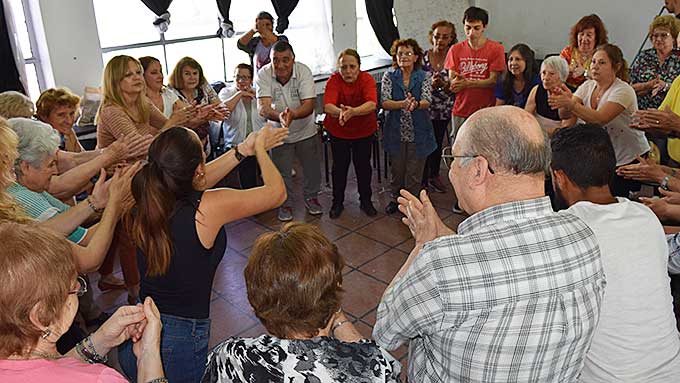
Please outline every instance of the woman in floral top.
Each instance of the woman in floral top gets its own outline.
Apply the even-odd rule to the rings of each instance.
[[[424,187],[430,187],[433,191],[444,193],[446,189],[445,183],[440,180],[440,168],[443,139],[451,120],[451,112],[453,107],[455,95],[447,85],[449,81],[448,71],[444,67],[446,56],[450,47],[457,42],[456,33],[454,24],[448,21],[442,20],[434,23],[429,32],[429,37],[432,47],[425,52],[423,59],[423,70],[432,74],[432,91],[431,104],[429,108],[437,147],[428,157],[425,164],[422,182]]]

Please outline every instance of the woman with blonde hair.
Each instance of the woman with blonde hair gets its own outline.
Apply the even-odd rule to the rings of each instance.
[[[35,112],[35,108],[32,101],[25,95],[16,91],[7,91],[0,93],[0,117],[3,117],[7,119],[17,117],[31,118]]]

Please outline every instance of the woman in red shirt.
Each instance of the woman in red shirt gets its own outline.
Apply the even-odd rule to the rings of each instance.
[[[324,110],[326,114],[324,125],[329,134],[333,159],[332,170],[333,192],[333,201],[329,216],[333,219],[338,218],[342,212],[349,165],[353,162],[356,175],[360,200],[360,208],[369,216],[375,216],[377,212],[371,201],[371,182],[372,168],[370,162],[371,150],[377,125],[376,109],[377,101],[376,83],[370,74],[360,70],[360,56],[355,49],[344,49],[338,56],[338,71],[331,76],[327,83],[324,96]]]

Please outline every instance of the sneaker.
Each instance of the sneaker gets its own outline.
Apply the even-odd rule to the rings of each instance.
[[[367,216],[372,217],[376,215],[377,215],[377,211],[370,200],[366,202],[361,202],[360,204],[360,208]]]
[[[455,202],[452,208],[452,212],[456,214],[465,214],[465,212],[458,204],[458,202]]]
[[[389,215],[394,213],[398,211],[398,203],[394,201],[390,202],[388,204],[385,208],[385,213]]]
[[[331,219],[335,219],[339,217],[344,209],[344,206],[341,204],[333,204],[329,212],[329,216]]]
[[[287,207],[283,206],[285,207],[280,207],[278,210],[278,219],[283,222],[291,221],[293,218],[292,209],[289,207]]]
[[[316,197],[312,198],[309,198],[305,199],[305,205],[307,210],[309,214],[314,215],[319,215],[323,213],[322,207]]]
[[[439,176],[437,176],[429,179],[429,185],[432,190],[438,193],[445,193],[446,191],[446,187],[442,181],[441,180]]]

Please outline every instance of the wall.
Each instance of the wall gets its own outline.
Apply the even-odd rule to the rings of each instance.
[[[469,7],[470,2],[466,0],[432,0],[424,1],[402,0],[395,0],[394,5],[400,37],[405,38],[415,38],[423,49],[427,49],[430,45],[428,38],[429,27],[435,22],[439,20],[447,20],[451,22],[456,26],[456,30],[458,37],[458,42],[465,38],[462,26],[462,19],[464,11]]]
[[[54,83],[59,86],[65,86],[78,94],[82,94],[85,86],[99,86],[103,68],[103,63],[95,19],[93,2],[90,0],[39,0],[39,5],[47,48],[48,59],[51,66]]]
[[[489,11],[490,17],[487,35],[496,40],[502,41],[506,49],[519,42],[526,42],[536,51],[537,57],[541,58],[550,53],[559,53],[568,42],[568,35],[571,27],[581,17],[588,14],[595,13],[602,18],[609,32],[609,41],[619,45],[629,62],[633,59],[646,35],[649,25],[661,8],[663,1],[618,0],[614,1],[596,0],[544,0],[540,1],[530,0],[477,0],[476,5]]]

